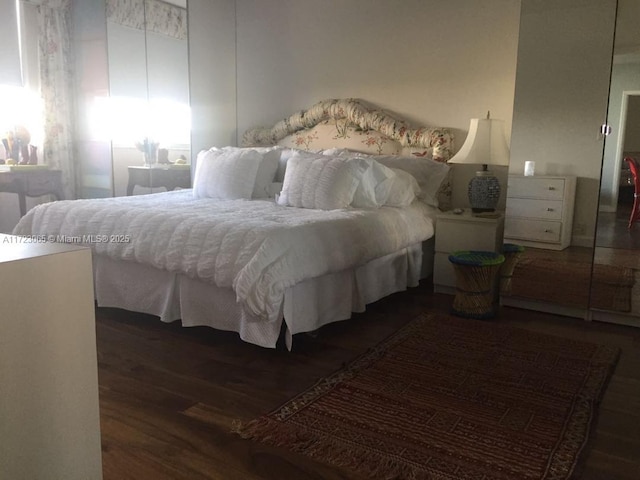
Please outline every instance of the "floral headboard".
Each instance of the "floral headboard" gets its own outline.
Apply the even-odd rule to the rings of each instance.
[[[331,99],[318,102],[309,109],[298,112],[279,122],[271,128],[256,128],[248,130],[243,137],[241,146],[261,146],[278,144],[308,150],[315,150],[333,147],[347,148],[373,154],[426,156],[440,162],[446,162],[453,154],[453,134],[445,128],[436,128],[428,127],[412,128],[407,122],[400,120],[381,110],[368,107],[363,101],[356,99]]]

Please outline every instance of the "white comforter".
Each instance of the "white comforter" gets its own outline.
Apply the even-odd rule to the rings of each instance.
[[[384,207],[377,210],[354,209],[327,211],[282,207],[271,201],[263,201],[194,199],[190,189],[142,196],[53,202],[35,207],[22,218],[13,233],[17,235],[31,235],[88,244],[96,254],[116,259],[138,262],[173,272],[178,272],[221,287],[233,287],[239,300],[254,314],[273,321],[277,318],[285,289],[303,280],[361,265],[373,259],[425,240],[433,235],[432,217],[435,209],[418,202],[407,208]]]

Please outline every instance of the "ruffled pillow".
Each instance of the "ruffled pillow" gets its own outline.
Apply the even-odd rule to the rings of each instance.
[[[355,192],[370,164],[363,159],[330,157],[321,155],[295,151],[287,163],[282,190],[278,199],[278,204],[302,208],[330,210],[347,208],[352,202]]]
[[[198,153],[193,185],[193,196],[197,198],[238,199],[251,199],[258,170],[263,159],[260,153],[251,149],[212,149]]]
[[[273,195],[269,195],[271,184],[274,180],[279,166],[281,154],[286,148],[278,145],[269,147],[240,147],[226,146],[220,149],[215,147],[210,150],[221,150],[229,152],[234,151],[254,150],[259,153],[262,157],[257,173],[251,198],[257,199],[264,198],[269,198]]]

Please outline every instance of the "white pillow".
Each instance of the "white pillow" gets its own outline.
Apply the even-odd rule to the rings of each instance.
[[[282,182],[272,182],[272,183],[269,188],[269,198],[274,199],[276,195],[279,195],[282,190],[283,184]]]
[[[378,208],[386,203],[392,186],[392,179],[396,176],[392,170],[377,162],[368,158],[362,158],[370,166],[364,174],[360,183],[355,191],[352,206],[360,208]]]
[[[331,156],[348,157],[352,157],[356,156],[360,157],[371,156],[365,153],[354,150],[349,149],[345,148],[335,147],[333,148],[325,149],[319,152],[324,155]]]
[[[226,146],[221,149],[214,147],[210,150],[236,151],[253,150],[261,154],[262,160],[258,169],[252,194],[252,198],[270,198],[269,191],[271,184],[274,180],[279,164],[281,152],[286,148],[281,146],[261,147],[242,147]]]
[[[422,157],[384,156],[370,157],[390,168],[395,168],[403,170],[411,174],[417,181],[420,188],[420,192],[417,197],[431,206],[438,207],[438,192],[443,181],[447,178],[451,167],[445,163],[435,161],[428,158]]]
[[[355,159],[332,157],[308,153],[294,152],[287,164],[282,190],[277,204],[289,206],[313,209],[331,210],[346,208],[351,204],[356,190],[365,172],[370,166],[364,159]]]
[[[409,205],[416,199],[416,195],[420,192],[420,188],[416,180],[412,175],[405,171],[400,169],[390,169],[396,174],[391,181],[391,187],[385,205],[396,207],[404,207]]]
[[[292,148],[285,148],[280,152],[279,163],[278,168],[275,177],[275,182],[283,182],[286,170],[287,162],[295,152],[301,152],[308,153],[301,150],[296,149]]]
[[[263,155],[263,157],[257,172],[254,187],[252,194],[252,198],[274,198],[270,193],[271,185],[274,181],[279,164],[281,154],[284,148],[279,146],[272,147],[268,147],[252,148]]]
[[[198,154],[193,186],[193,196],[197,198],[240,199],[251,199],[257,172],[263,156],[255,150],[247,149],[214,149],[203,151]]]

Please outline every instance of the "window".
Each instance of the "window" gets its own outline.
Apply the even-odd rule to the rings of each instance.
[[[16,12],[16,28],[13,34],[15,38],[11,53],[17,59],[18,69],[11,79],[8,74],[1,77],[0,88],[0,137],[5,138],[18,127],[25,127],[30,134],[30,144],[41,146],[43,141],[43,104],[39,94],[39,73],[37,43],[37,19],[34,5],[10,0],[11,6],[10,10]],[[10,157],[4,146],[0,146],[0,160]],[[11,30],[11,22],[5,22],[2,29]],[[0,0],[5,4],[7,0]]]

